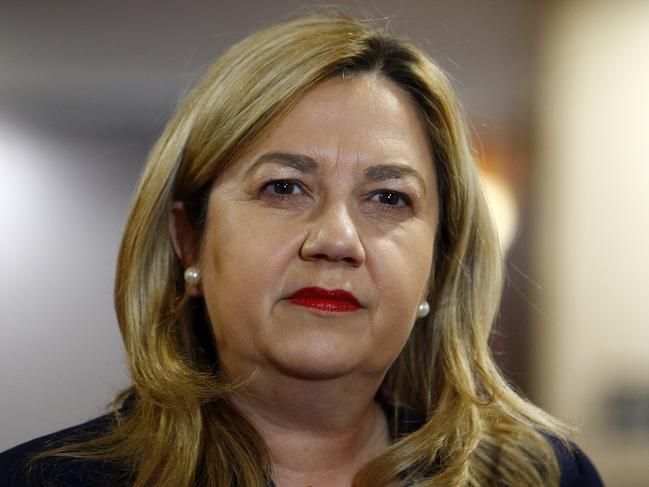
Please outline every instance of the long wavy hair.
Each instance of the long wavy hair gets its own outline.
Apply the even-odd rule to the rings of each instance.
[[[377,487],[399,478],[415,486],[559,485],[559,467],[547,434],[565,438],[561,424],[516,394],[497,370],[487,344],[502,289],[502,260],[494,228],[477,175],[462,113],[448,78],[422,51],[378,26],[333,12],[289,20],[248,37],[223,54],[184,101],[153,148],[136,191],[121,244],[115,286],[115,307],[127,354],[133,384],[114,400],[115,426],[99,438],[53,451],[59,455],[118,461],[131,472],[132,486],[184,487],[197,486],[266,486],[272,474],[270,455],[262,437],[229,401],[245,384],[233,384],[219,372],[218,355],[202,299],[188,298],[183,281],[183,268],[174,251],[168,228],[172,201],[184,201],[194,225],[200,229],[206,218],[206,197],[214,180],[249,147],[276,124],[308,91],[325,79],[364,73],[380,74],[411,95],[431,143],[439,188],[440,216],[428,297],[433,312],[416,324],[403,350],[388,371],[381,388],[395,403],[397,412],[408,406],[426,419],[420,429],[399,438],[355,474],[354,487]],[[129,395],[137,398],[129,409],[118,407]]]

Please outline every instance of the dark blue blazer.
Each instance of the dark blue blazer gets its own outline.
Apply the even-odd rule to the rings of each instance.
[[[55,445],[59,445],[67,439],[77,440],[81,438],[98,436],[112,426],[112,415],[105,415],[82,424],[26,442],[0,454],[0,487],[35,487],[39,486],[72,487],[120,487],[129,485],[129,472],[122,466],[103,462],[80,459],[52,458],[40,463],[33,469],[31,483],[25,468],[25,460],[34,454]],[[561,471],[561,487],[602,487],[603,483],[594,467],[586,455],[576,447],[570,452],[558,439],[550,437],[550,440],[556,451]],[[401,417],[407,426],[401,430],[407,432],[417,429],[424,421],[420,418],[407,413]]]

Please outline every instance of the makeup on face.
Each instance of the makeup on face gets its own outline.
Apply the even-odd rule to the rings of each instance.
[[[361,307],[357,299],[350,293],[341,289],[327,289],[316,287],[307,287],[297,290],[291,297],[289,302],[296,306],[300,306],[331,313],[348,312],[353,312],[357,310]]]
[[[340,377],[356,373],[381,375],[394,360],[410,334],[431,268],[437,219],[437,189],[433,161],[426,133],[411,98],[387,80],[366,78],[325,81],[312,90],[256,144],[221,176],[211,190],[203,248],[202,287],[220,361],[235,377],[247,377],[253,369],[314,379]]]

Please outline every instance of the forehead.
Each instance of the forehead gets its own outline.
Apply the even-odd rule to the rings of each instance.
[[[428,136],[418,115],[417,108],[410,96],[394,83],[379,75],[366,74],[343,78],[332,78],[321,83],[303,97],[289,113],[258,141],[244,159],[243,170],[250,166],[258,157],[267,152],[283,152],[306,155],[317,162],[322,173],[360,171],[372,165],[389,163],[412,166],[434,187],[434,176],[432,156]]]

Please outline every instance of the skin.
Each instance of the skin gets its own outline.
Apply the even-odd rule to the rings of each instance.
[[[438,222],[437,183],[428,139],[409,94],[379,75],[368,74],[327,80],[308,93],[292,111],[215,181],[208,203],[208,218],[203,236],[190,227],[181,202],[173,203],[171,228],[175,246],[184,264],[202,267],[201,284],[188,292],[205,298],[223,371],[232,378],[250,378],[247,393],[233,400],[263,436],[271,452],[278,486],[349,486],[354,473],[389,444],[386,418],[374,397],[389,366],[395,360],[412,330],[418,305],[427,296],[426,284],[433,261],[433,244]],[[313,286],[351,291],[362,306],[354,312],[331,313],[291,304],[288,298],[298,289]],[[365,170],[379,164],[397,164],[412,169],[419,175],[381,180],[366,180]],[[317,167],[306,173],[267,155],[279,153],[308,157]],[[272,180],[290,181],[275,185]]]

